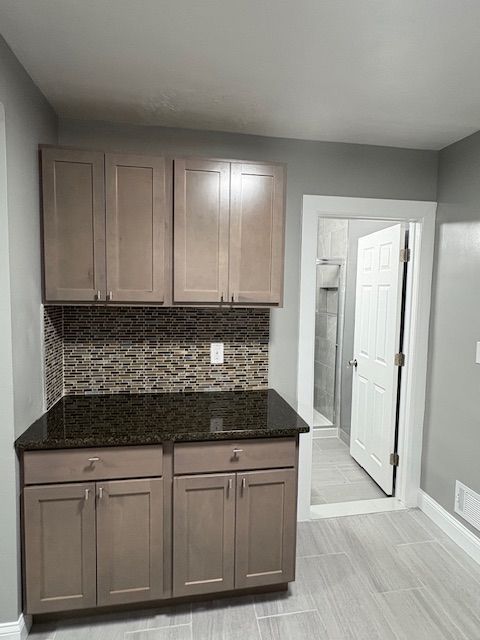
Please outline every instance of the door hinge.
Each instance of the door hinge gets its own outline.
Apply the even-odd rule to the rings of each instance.
[[[405,364],[405,354],[400,352],[400,353],[395,354],[394,361],[394,365],[399,367],[403,367]]]
[[[405,263],[405,262],[409,262],[411,257],[411,250],[408,248],[404,248],[400,250],[400,262]]]
[[[390,465],[397,467],[399,466],[399,457],[398,453],[391,453],[390,456]]]

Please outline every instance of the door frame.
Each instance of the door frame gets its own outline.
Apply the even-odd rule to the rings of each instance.
[[[398,508],[398,500],[405,507],[416,507],[420,484],[423,429],[427,378],[428,344],[434,250],[435,226],[437,203],[432,201],[420,201],[309,195],[303,195],[298,355],[297,388],[297,410],[310,427],[310,433],[300,435],[299,455],[298,502],[298,521],[309,520],[312,464],[315,321],[315,273],[317,245],[317,218],[368,219],[407,223],[409,230],[409,245],[411,256],[407,277],[404,342],[405,364],[402,371],[398,433],[398,452],[401,462],[397,469],[395,502]],[[386,500],[385,510],[391,508],[390,501]]]

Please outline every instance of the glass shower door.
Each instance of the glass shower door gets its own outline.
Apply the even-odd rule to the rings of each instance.
[[[324,259],[317,261],[317,272],[315,334],[314,411],[316,427],[336,426],[337,388],[337,363],[338,337],[342,333],[338,332],[339,321],[339,294],[342,265],[337,261]]]

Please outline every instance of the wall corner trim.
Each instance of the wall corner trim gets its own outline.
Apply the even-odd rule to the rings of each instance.
[[[31,616],[25,616],[21,614],[16,622],[6,623],[0,623],[0,640],[26,640],[32,624]]]
[[[464,525],[447,511],[429,495],[422,490],[419,490],[418,497],[418,507],[445,533],[464,551],[475,561],[480,564],[480,538],[475,535]]]

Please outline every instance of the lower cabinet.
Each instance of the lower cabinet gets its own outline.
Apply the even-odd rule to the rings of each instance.
[[[295,568],[296,518],[296,476],[293,468],[276,470],[241,473],[237,475],[236,526],[235,563],[235,588],[243,588],[282,583],[294,580]]]
[[[24,489],[25,551],[25,583],[27,603],[27,613],[43,613],[92,607],[96,606],[96,543],[95,520],[95,483],[65,485],[33,486]]]
[[[97,483],[97,605],[123,604],[129,602],[145,601],[162,598],[163,592],[163,480],[159,478],[148,480],[131,480]]]
[[[97,483],[31,486],[24,489],[26,603],[28,613],[33,614],[157,599],[162,598],[163,582],[163,479],[157,478]]]
[[[294,469],[269,470],[231,474],[211,474],[176,477],[174,483],[174,513],[173,596],[180,596],[283,583],[294,580],[295,567],[296,500],[296,473]]]
[[[209,474],[205,475],[176,477],[174,481],[173,556],[173,596],[180,596],[234,589],[235,500],[235,474]]]
[[[283,584],[294,580],[295,570],[297,464],[295,439],[286,438],[216,442],[183,443],[171,447],[164,467],[162,447],[120,448],[33,452],[23,457],[23,504],[25,613],[34,615],[193,596]]]

